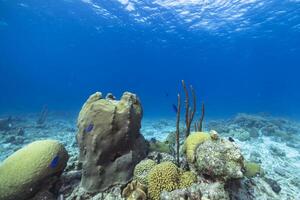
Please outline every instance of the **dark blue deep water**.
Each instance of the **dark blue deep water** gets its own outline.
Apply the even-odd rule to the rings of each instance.
[[[50,110],[78,111],[88,96],[95,91],[112,92],[119,97],[123,91],[132,91],[139,95],[144,106],[145,116],[173,116],[172,104],[176,102],[176,95],[180,88],[180,81],[184,79],[195,87],[199,102],[205,101],[208,117],[223,117],[239,112],[265,112],[292,117],[300,117],[300,0],[138,0],[50,0],[46,1],[36,0],[0,0],[0,113],[23,112],[32,112],[39,111],[43,105],[48,105]]]

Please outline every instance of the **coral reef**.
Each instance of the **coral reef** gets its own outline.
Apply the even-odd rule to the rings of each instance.
[[[19,150],[10,156],[0,164],[0,200],[11,200],[20,199],[18,200],[26,199],[33,196],[39,189],[43,184],[46,181],[53,176],[59,176],[62,172],[66,166],[68,158],[68,154],[62,144],[57,141],[53,140],[40,140],[32,143]]]
[[[125,92],[119,101],[115,100],[111,98],[103,99],[101,93],[97,92],[89,97],[79,113],[77,126],[78,128],[77,138],[80,151],[79,160],[82,164],[83,169],[81,185],[86,191],[93,192],[104,191],[112,186],[120,184],[121,185],[128,183],[133,174],[133,170],[135,165],[146,156],[147,150],[147,146],[143,136],[140,133],[142,114],[142,108],[139,100],[135,94]]]
[[[8,197],[5,191],[6,183],[16,183],[16,188],[20,188],[16,178],[6,181],[8,173],[1,171],[6,161],[0,164],[0,200],[23,199],[38,200],[45,199],[54,200],[58,199],[75,200],[117,200],[160,199],[167,200],[174,199],[203,200],[222,199],[243,200],[266,199],[300,199],[298,191],[300,187],[299,180],[300,173],[299,168],[300,124],[289,120],[262,115],[251,115],[241,114],[231,119],[224,120],[210,121],[205,128],[206,132],[191,133],[186,139],[186,121],[180,119],[175,133],[175,119],[144,120],[141,132],[150,142],[145,142],[139,131],[142,113],[142,109],[138,100],[134,94],[126,93],[119,101],[111,94],[106,95],[105,100],[100,93],[93,94],[82,108],[78,118],[77,144],[75,136],[77,131],[74,125],[76,120],[74,115],[50,112],[47,118],[47,125],[41,129],[36,123],[36,114],[29,114],[11,117],[8,124],[7,118],[3,118],[6,124],[0,131],[0,160],[4,160],[23,146],[37,140],[48,138],[52,138],[62,142],[70,156],[66,167],[57,171],[43,171],[44,175],[35,180],[36,171],[32,174],[30,170],[41,169],[32,167],[27,171],[35,177],[22,186],[25,192],[21,192]],[[25,170],[30,165],[26,163],[30,160],[32,165],[38,162],[50,153],[48,151],[37,157],[40,151],[36,151],[27,156],[15,160],[9,164]],[[40,165],[48,170],[53,168],[62,161],[54,153],[47,165]],[[21,170],[14,170],[14,175],[21,174]],[[26,188],[33,188],[27,192]],[[179,146],[180,153],[176,151]],[[47,145],[43,146],[48,149]]]

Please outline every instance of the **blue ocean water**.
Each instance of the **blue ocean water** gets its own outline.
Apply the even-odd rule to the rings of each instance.
[[[0,113],[39,111],[43,105],[48,105],[50,110],[78,111],[87,97],[95,91],[112,92],[119,97],[123,91],[131,91],[138,94],[144,106],[145,116],[175,116],[171,105],[176,102],[176,94],[181,91],[180,84],[182,79],[194,86],[198,97],[198,103],[205,101],[208,117],[222,117],[241,112],[264,112],[291,117],[300,117],[300,78],[300,0],[171,0],[69,0],[49,1],[27,0],[0,0]]]

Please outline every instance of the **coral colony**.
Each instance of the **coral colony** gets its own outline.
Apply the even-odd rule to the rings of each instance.
[[[264,171],[258,163],[246,160],[232,137],[221,136],[217,131],[223,132],[224,127],[219,124],[207,125],[208,131],[203,131],[204,104],[201,105],[201,116],[192,127],[193,119],[196,113],[196,96],[193,86],[189,87],[191,94],[183,80],[182,85],[184,96],[184,112],[185,119],[181,121],[182,99],[179,92],[177,106],[173,105],[177,117],[173,132],[169,134],[165,142],[154,139],[146,140],[140,131],[143,111],[140,99],[136,95],[126,91],[118,101],[111,93],[104,98],[100,92],[96,92],[89,97],[82,107],[77,120],[77,127],[76,142],[71,146],[79,149],[79,156],[76,151],[68,153],[62,142],[55,140],[39,140],[31,143],[8,156],[0,165],[0,200],[51,199],[83,200],[87,199],[102,200],[168,200],[172,199],[205,200],[226,200],[235,196],[244,199],[253,199],[249,180],[258,176],[264,176]],[[262,179],[271,186],[274,196],[280,192],[281,188],[275,181],[269,178]],[[0,129],[7,131],[13,119],[0,119]],[[45,123],[48,110],[44,108],[37,122],[39,126]],[[240,127],[246,126],[250,119],[246,116],[241,116],[234,123],[244,123]],[[235,138],[242,139],[247,137],[246,133],[240,131],[240,136],[232,134]],[[260,130],[270,132],[272,127],[268,126]],[[261,121],[252,121],[259,127]],[[190,97],[192,97],[192,108],[190,104]],[[186,127],[180,127],[183,123]]]

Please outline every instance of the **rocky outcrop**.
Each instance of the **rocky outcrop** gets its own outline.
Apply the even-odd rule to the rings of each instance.
[[[226,181],[232,179],[243,178],[244,159],[238,147],[233,143],[227,140],[223,139],[217,140],[210,140],[206,141],[199,145],[195,153],[196,160],[195,167],[198,173],[212,178]]]
[[[98,92],[89,97],[89,98],[83,106],[79,114],[78,121],[78,129],[77,138],[80,151],[79,160],[82,164],[83,171],[82,174],[81,187],[90,192],[103,192],[115,185],[124,185],[128,183],[132,177],[135,165],[146,156],[147,146],[143,136],[140,133],[142,114],[142,107],[140,102],[136,95],[128,92],[125,92],[119,101],[111,97],[114,95],[108,95],[106,99],[102,98],[102,94]]]

